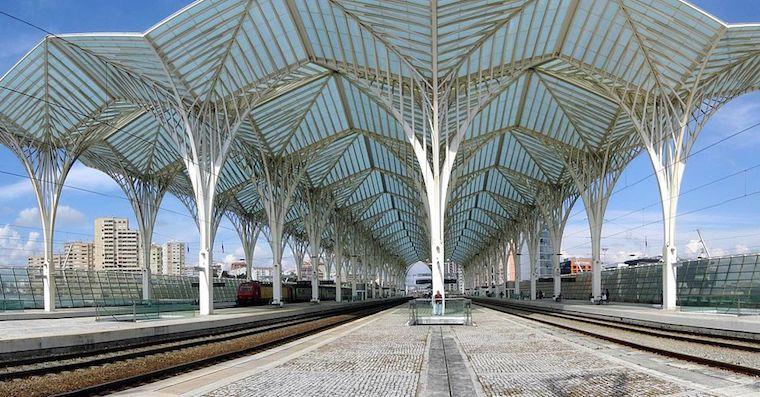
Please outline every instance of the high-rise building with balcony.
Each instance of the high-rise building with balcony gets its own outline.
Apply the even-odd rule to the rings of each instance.
[[[163,274],[172,275],[182,275],[185,267],[186,257],[186,246],[184,242],[170,241],[163,246]]]
[[[112,270],[141,271],[141,267],[139,262],[139,232],[134,230],[129,229],[128,219],[122,218],[108,217],[110,218],[96,218],[95,225],[93,246],[94,260],[94,268],[97,270]]]

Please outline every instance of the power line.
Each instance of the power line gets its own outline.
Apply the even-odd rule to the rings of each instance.
[[[664,200],[668,201],[672,199],[677,199],[701,189],[712,185],[746,173],[755,169],[760,168],[760,163],[757,163],[741,170],[736,171],[732,173],[721,176],[710,181],[689,189],[681,192],[677,196]],[[603,224],[627,217],[641,211],[648,209],[657,205],[662,205],[663,201],[661,200],[628,212],[615,217],[614,218],[604,219]],[[581,231],[573,233],[567,234],[566,237],[576,235]]]
[[[745,198],[760,194],[760,190],[749,192],[745,192],[744,194],[736,196],[696,209],[680,213],[673,216],[672,219],[691,214],[714,208]],[[634,227],[627,229],[602,237],[602,238],[606,238],[619,235],[625,233],[662,222],[662,220],[656,220],[658,221],[653,221]],[[567,248],[572,249],[585,246],[590,243],[585,243],[575,246]]]

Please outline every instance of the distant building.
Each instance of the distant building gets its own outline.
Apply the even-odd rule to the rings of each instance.
[[[162,258],[163,264],[163,274],[170,275],[181,275],[185,274],[186,254],[186,246],[184,242],[170,241],[163,246]],[[197,276],[197,270],[193,273]]]
[[[252,279],[254,280],[270,282],[272,281],[273,271],[273,267],[268,267],[252,266]]]
[[[568,258],[560,263],[561,274],[576,274],[584,272],[592,271],[592,258]]]
[[[89,270],[93,269],[93,244],[86,242],[69,242],[64,244],[63,253],[53,255],[52,261],[55,269],[66,269]],[[30,256],[27,260],[27,266],[31,268],[42,268],[44,264],[44,256]]]
[[[184,267],[181,272],[182,277],[183,276],[193,277],[197,277],[199,276],[199,272],[197,268],[198,267],[191,266],[187,266],[189,267]]]
[[[93,246],[94,260],[94,268],[97,270],[112,270],[141,271],[139,256],[139,232],[134,230],[129,229],[128,219],[111,217],[109,218],[96,218],[95,225]]]
[[[544,226],[539,235],[539,248],[538,277],[553,277],[554,273],[553,271],[552,258],[555,254],[554,250],[552,246],[549,234],[548,229]]]
[[[244,259],[240,259],[236,261],[235,261],[230,264],[230,269],[228,273],[231,276],[238,277],[246,274],[246,263]]]
[[[212,263],[212,275],[215,277],[220,277],[222,276],[223,268],[223,263],[219,262],[214,262],[216,263]]]
[[[299,280],[311,280],[312,276],[312,265],[310,260],[304,260],[304,261],[301,267],[301,273],[299,276]],[[320,262],[317,269],[317,278],[321,281],[324,277],[324,268]]]
[[[150,251],[150,261],[149,265],[151,274],[165,274],[164,262],[163,257],[163,246],[155,244],[151,244]]]
[[[444,289],[449,292],[463,291],[464,287],[462,272],[459,265],[453,262],[444,262]]]
[[[44,256],[29,256],[27,259],[27,268],[43,268],[44,264]],[[53,254],[52,261],[54,268],[58,269],[60,266],[61,254]]]
[[[245,260],[242,259],[231,263],[230,269],[231,271],[243,269],[244,271],[246,268],[246,264]]]
[[[61,257],[60,267],[66,269],[91,270],[94,268],[94,247],[93,243],[78,241],[80,242],[69,242],[64,245],[64,251]]]

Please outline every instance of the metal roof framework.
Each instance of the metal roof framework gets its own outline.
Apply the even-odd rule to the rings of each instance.
[[[604,209],[616,178],[632,157],[644,149],[653,161],[664,205],[666,253],[674,247],[674,216],[681,176],[689,153],[702,125],[723,103],[760,86],[760,24],[728,25],[680,0],[208,0],[194,2],[143,33],[70,34],[46,37],[0,79],[0,139],[24,161],[38,194],[47,248],[51,248],[55,209],[66,174],[76,159],[113,175],[128,192],[147,186],[156,207],[166,190],[179,196],[196,216],[207,262],[218,222],[226,211],[266,224],[271,243],[281,257],[286,235],[328,246],[336,243],[323,216],[309,215],[319,207],[301,192],[323,197],[358,236],[351,252],[368,252],[385,266],[427,260],[439,266],[448,259],[468,266],[481,253],[509,243],[535,213],[552,213],[538,202],[554,190],[581,197],[587,209],[593,240],[600,240]],[[434,270],[434,287],[442,283],[442,272]],[[147,224],[156,219],[147,209]]]

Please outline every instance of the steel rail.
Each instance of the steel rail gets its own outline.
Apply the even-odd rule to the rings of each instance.
[[[243,330],[236,329],[237,325],[228,327],[235,329],[227,333],[219,332],[219,328],[212,329],[213,333],[186,341],[169,341],[161,340],[135,348],[131,346],[122,351],[97,352],[92,355],[115,354],[104,357],[97,357],[69,363],[61,363],[35,368],[23,368],[16,370],[11,367],[6,367],[6,372],[0,374],[0,383],[35,376],[55,375],[68,371],[80,370],[100,366],[119,363],[130,359],[145,358],[164,353],[180,353],[189,349],[205,345],[212,345],[267,332],[316,322],[342,316],[348,317],[318,327],[302,331],[294,331],[269,341],[254,344],[244,349],[217,354],[193,361],[175,365],[170,364],[157,369],[131,376],[112,380],[57,394],[61,396],[78,395],[93,395],[108,391],[120,390],[125,387],[142,383],[239,357],[253,352],[260,351],[294,340],[397,306],[400,301],[395,300],[388,302],[380,302],[368,307],[345,308],[341,310],[330,310],[326,313],[309,313],[300,316],[303,318],[293,318],[273,319],[274,323],[266,324]],[[57,356],[54,360],[61,361]]]
[[[619,337],[605,335],[578,327],[561,323],[561,319],[603,326],[651,336],[674,338],[670,335],[655,335],[655,331],[638,329],[639,327],[648,328],[641,326],[630,326],[619,324],[612,325],[604,324],[597,320],[579,316],[568,315],[558,316],[554,313],[537,309],[532,310],[519,307],[510,306],[506,303],[500,304],[483,300],[473,300],[474,304],[497,311],[510,314],[525,319],[552,326],[637,349],[669,357],[755,376],[760,376],[760,368],[752,367],[708,358],[661,348]],[[723,346],[697,338],[681,336],[680,340],[701,345],[717,346],[722,348],[749,351],[756,351],[754,347],[738,344],[731,344],[731,338],[726,338]],[[556,321],[532,317],[531,314],[539,314],[560,319]]]

